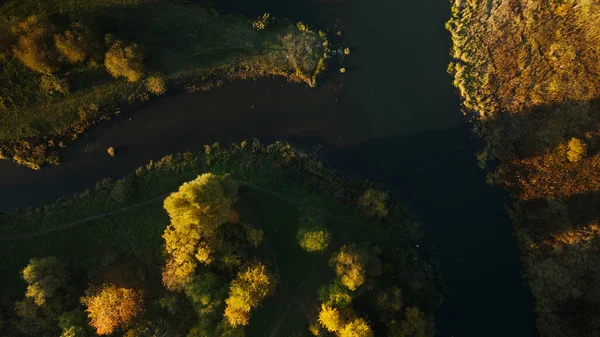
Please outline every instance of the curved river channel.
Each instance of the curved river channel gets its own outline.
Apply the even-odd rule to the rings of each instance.
[[[214,0],[222,10],[253,16],[268,12],[275,16],[305,21],[314,27],[343,31],[344,45],[352,48],[345,75],[333,70],[325,83],[314,89],[276,79],[227,83],[222,87],[203,93],[169,95],[94,128],[64,153],[64,164],[33,171],[6,161],[0,161],[0,213],[20,207],[41,205],[91,187],[104,176],[120,177],[151,160],[170,153],[202,149],[204,144],[222,141],[258,138],[267,141],[283,139],[308,147],[323,145],[321,152],[329,166],[383,183],[413,211],[424,225],[427,242],[437,251],[446,286],[445,300],[436,317],[438,336],[472,337],[508,337],[535,336],[532,298],[523,285],[518,251],[513,235],[512,226],[504,209],[505,196],[501,191],[485,183],[484,173],[477,167],[474,155],[477,146],[460,111],[459,102],[445,69],[448,62],[449,38],[443,26],[450,14],[448,0],[407,1],[387,0]],[[116,147],[118,155],[111,159],[105,152],[110,145]]]

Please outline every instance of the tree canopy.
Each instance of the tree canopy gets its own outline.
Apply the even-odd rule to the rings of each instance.
[[[142,78],[144,70],[143,55],[139,46],[135,43],[126,44],[122,41],[116,40],[110,47],[106,54],[104,63],[107,70],[114,78],[125,77],[130,82],[137,82]]]
[[[117,329],[128,327],[136,316],[141,313],[142,303],[142,292],[134,289],[121,287],[109,284],[105,284],[99,290],[92,290],[88,296],[82,298],[82,302],[85,304],[87,313],[91,321],[90,325],[96,329],[96,333],[100,335],[107,335],[111,334]]]

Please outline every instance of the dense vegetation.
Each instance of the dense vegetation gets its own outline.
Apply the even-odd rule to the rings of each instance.
[[[8,336],[91,336],[95,335],[132,336],[327,336],[394,336],[417,337],[434,336],[432,313],[440,301],[437,273],[426,256],[426,250],[416,248],[421,238],[419,225],[406,209],[373,184],[346,179],[329,171],[311,155],[305,154],[284,143],[276,143],[266,147],[257,142],[243,142],[227,147],[207,146],[204,153],[173,155],[141,168],[121,180],[103,180],[92,190],[38,209],[22,209],[0,217],[1,254],[12,258],[3,261],[0,272],[0,286],[5,292],[0,303],[0,334]]]
[[[266,14],[256,20],[222,13],[182,0],[113,0],[91,1],[55,0],[14,1],[0,6],[0,126],[0,157],[12,158],[35,169],[48,162],[56,162],[59,149],[76,139],[86,128],[98,121],[119,113],[124,106],[141,102],[170,90],[198,91],[221,85],[226,79],[245,79],[263,76],[284,76],[290,80],[315,85],[317,75],[324,69],[327,52],[325,34],[310,31],[305,24],[275,19]]]
[[[597,336],[600,332],[600,212],[600,123],[600,85],[600,3],[592,0],[478,1],[454,0],[453,15],[447,26],[452,35],[454,61],[449,68],[455,79],[454,83],[464,99],[465,112],[474,119],[476,131],[486,140],[486,148],[478,155],[483,167],[494,159],[497,164],[489,179],[510,191],[513,198],[510,208],[523,256],[527,280],[535,298],[539,332],[544,336]]]

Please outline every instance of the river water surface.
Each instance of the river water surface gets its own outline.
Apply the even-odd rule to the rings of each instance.
[[[278,80],[227,83],[223,87],[204,93],[168,95],[93,129],[65,153],[64,164],[37,172],[0,160],[0,212],[26,206],[40,205],[91,187],[103,176],[119,177],[146,163],[169,153],[200,149],[207,143],[256,137],[266,141],[283,139],[307,146],[322,144],[324,158],[332,167],[383,183],[414,212],[423,224],[428,242],[437,250],[447,289],[445,300],[436,317],[438,336],[470,337],[493,336],[506,337],[535,336],[532,298],[522,283],[521,270],[511,224],[503,207],[504,195],[497,189],[485,184],[484,173],[478,169],[474,155],[476,149],[445,68],[448,62],[449,38],[443,26],[450,14],[448,0],[405,1],[395,0],[218,0],[218,8],[253,16],[268,12],[275,16],[307,21],[313,27],[343,31],[344,44],[352,48],[345,75],[333,71],[327,82],[314,89]],[[111,159],[106,153],[108,146],[114,146],[119,154]]]

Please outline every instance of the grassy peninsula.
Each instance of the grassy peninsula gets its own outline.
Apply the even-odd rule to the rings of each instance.
[[[0,334],[10,336],[42,335],[89,336],[100,334],[115,336],[372,336],[434,336],[432,313],[441,300],[438,275],[423,247],[417,248],[422,236],[418,222],[404,207],[373,183],[346,179],[324,167],[316,158],[282,142],[266,146],[256,142],[207,146],[204,153],[188,153],[169,156],[150,164],[119,180],[102,180],[95,188],[38,209],[23,209],[0,217],[1,256],[11,256],[2,265],[0,287],[7,290],[0,307]],[[119,309],[119,315],[108,314],[107,307]]]
[[[522,252],[527,281],[536,301],[537,326],[541,336],[597,336],[600,332],[600,192],[600,85],[600,3],[589,0],[550,1],[474,1],[454,0],[452,17],[447,26],[452,35],[454,60],[448,69],[454,76],[454,83],[463,98],[465,114],[473,118],[475,129],[486,142],[486,147],[479,155],[481,166],[495,167],[489,174],[490,180],[508,190],[512,197],[510,210]]]
[[[84,130],[98,121],[118,113],[123,108],[169,91],[191,91],[206,90],[232,79],[250,79],[263,76],[281,76],[315,87],[318,74],[324,69],[327,47],[324,33],[311,31],[305,24],[273,18],[266,14],[256,19],[224,14],[211,9],[181,0],[113,0],[91,1],[56,0],[9,1],[0,8],[0,117],[0,157],[9,158],[33,168],[58,161],[58,150],[78,138]]]

